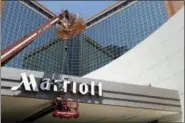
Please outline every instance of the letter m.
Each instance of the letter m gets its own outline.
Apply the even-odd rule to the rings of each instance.
[[[14,86],[10,89],[14,91],[17,90],[23,85],[26,91],[31,91],[31,86],[33,90],[34,91],[38,91],[37,83],[36,82],[35,78],[33,74],[31,74],[27,77],[26,73],[21,73],[21,78],[22,82],[18,85],[16,86]]]

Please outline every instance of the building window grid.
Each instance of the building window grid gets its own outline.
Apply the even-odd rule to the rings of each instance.
[[[81,76],[90,72],[110,62],[121,55],[125,53],[147,37],[150,34],[158,28],[167,20],[167,16],[165,11],[164,6],[162,1],[139,1],[127,8],[117,13],[97,24],[89,28],[83,33],[69,40],[68,46],[70,49],[68,53],[71,56],[68,59],[69,70],[70,74],[77,75]],[[3,49],[5,47],[20,37],[27,32],[28,32],[47,20],[38,14],[24,6],[19,3],[13,5],[11,1],[7,7],[5,7],[5,11],[6,15],[3,13],[4,24],[2,34],[3,41],[2,44]],[[24,68],[32,70],[44,71],[51,72],[61,72],[61,67],[63,59],[64,46],[64,42],[60,41],[62,42],[56,44],[36,55],[25,61]],[[33,43],[30,45],[12,60],[8,64],[8,66],[22,68],[22,63],[25,59],[25,57],[37,47],[41,46],[55,39],[56,28],[52,28],[40,37]],[[7,23],[7,19],[11,16],[12,11],[11,9],[14,5],[14,11],[18,12],[20,16],[15,16],[15,22],[11,19]],[[16,29],[10,30],[15,23],[19,26],[14,26]],[[28,22],[23,19],[28,17]],[[22,13],[22,11],[26,11],[26,15]],[[15,33],[17,29],[19,33]],[[5,31],[7,35],[3,35]],[[13,34],[10,38],[9,34]],[[21,22],[24,25],[20,25]],[[28,23],[32,23],[29,26]],[[26,28],[26,25],[30,27]],[[156,19],[153,17],[155,15]],[[88,37],[90,39],[85,39]],[[87,41],[90,40],[90,42]]]
[[[98,43],[103,47],[110,45],[122,46],[126,45],[128,47],[123,49],[119,48],[121,49],[112,49],[113,53],[118,56],[118,57],[124,53],[128,50],[132,48],[147,37],[148,36],[154,31],[158,28],[167,20],[165,8],[164,10],[164,2],[162,1],[138,1],[138,2],[116,14],[97,24],[86,30],[84,33],[85,34]],[[82,70],[82,75],[83,75],[98,68],[102,66],[102,64],[106,62],[110,62],[115,59],[111,59],[105,60],[105,55],[97,55],[93,56],[93,52],[91,48],[83,48],[83,47],[87,47],[82,45],[82,49],[83,54],[80,55],[85,58],[82,58],[87,60],[83,63],[83,67],[85,67],[84,72]],[[92,65],[89,65],[89,63],[92,59],[96,59],[95,62],[90,63]],[[142,17],[136,15],[141,12]],[[105,50],[109,52],[110,52],[110,48],[109,48]],[[101,31],[106,31],[107,36],[104,32]],[[155,21],[150,21],[153,19]],[[119,29],[120,26],[123,27]],[[154,17],[155,15],[156,19]]]
[[[2,18],[4,20],[2,21],[4,26],[1,27],[3,31],[2,32],[2,44],[4,44],[0,47],[3,49],[16,40],[20,40],[18,38],[22,37],[25,34],[31,31],[45,21],[46,21],[46,19],[34,12],[32,12],[32,10],[28,8],[19,2],[18,4],[18,1],[6,1],[5,4],[5,11]],[[26,48],[12,60],[5,66],[7,66],[11,67],[22,68],[22,61],[24,58],[25,54],[30,52],[31,51],[35,48],[44,44],[49,40],[57,37],[56,36],[55,30],[57,29],[52,28],[43,35],[42,34],[42,38],[37,39],[37,40]],[[33,69],[31,65],[36,66],[38,62],[37,61],[36,59],[42,58],[41,57],[40,55],[39,58],[33,58],[33,62],[34,61],[28,68],[28,70],[30,66],[30,69],[34,70],[39,70],[41,71],[45,68],[40,68],[40,70],[38,65],[38,69],[36,67]],[[54,57],[49,56],[50,54],[46,55],[46,57],[43,57],[43,59],[47,58],[49,62],[51,62],[53,58]],[[52,54],[50,55],[55,56],[56,55]],[[16,15],[13,15],[17,13],[17,17]],[[33,17],[34,19],[34,20],[32,19]],[[41,64],[43,63],[38,63]]]

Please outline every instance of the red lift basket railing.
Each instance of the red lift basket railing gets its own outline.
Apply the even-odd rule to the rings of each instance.
[[[62,99],[61,102],[58,102],[57,98],[54,104],[54,112],[52,114],[53,117],[65,118],[68,119],[72,118],[77,119],[79,117],[79,113],[78,109],[79,105],[77,101],[67,100],[66,101],[62,95]],[[59,110],[59,105],[61,105],[61,107]]]

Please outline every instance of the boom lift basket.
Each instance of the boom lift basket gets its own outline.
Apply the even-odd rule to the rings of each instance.
[[[71,13],[71,17],[70,21],[65,21],[65,19],[62,19],[62,25],[57,25],[57,30],[58,28],[57,32],[57,36],[63,39],[67,39],[72,36],[78,34],[84,30],[85,30],[86,26],[85,21],[83,18],[76,14],[77,15],[72,15]]]
[[[54,104],[54,112],[52,114],[53,117],[65,118],[68,119],[73,118],[77,119],[79,116],[78,106],[79,107],[78,101],[76,101],[68,100],[64,99],[64,96],[60,97],[58,96],[55,101]]]

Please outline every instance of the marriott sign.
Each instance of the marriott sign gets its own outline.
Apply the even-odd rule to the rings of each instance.
[[[78,92],[82,94],[83,95],[90,94],[94,96],[95,95],[103,96],[102,95],[102,83],[95,84],[94,80],[93,82],[92,80],[90,84],[82,83],[77,83],[73,81],[68,81],[70,80],[66,79],[53,80],[49,78],[43,78],[39,81],[41,82],[37,82],[35,76],[32,74],[31,73],[28,77],[26,74],[27,73],[21,73],[21,83],[18,85],[11,88],[12,91],[15,91],[19,89],[23,86],[26,91],[31,91],[38,92],[39,90],[44,91],[65,92],[63,93],[72,92],[74,94],[76,94]]]

